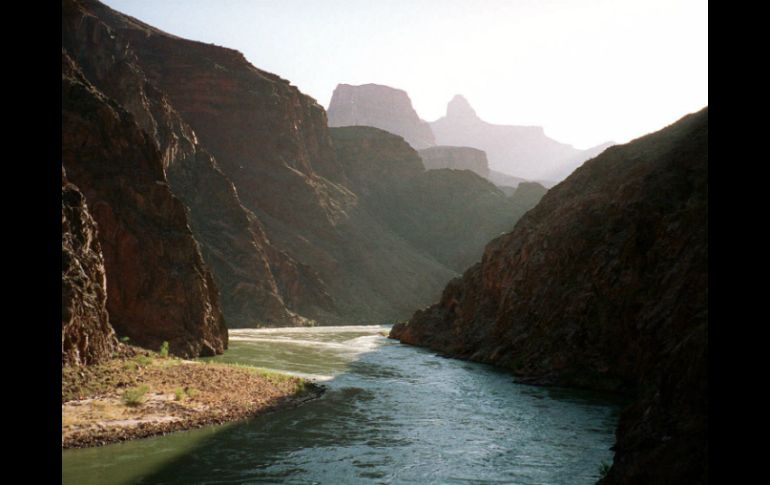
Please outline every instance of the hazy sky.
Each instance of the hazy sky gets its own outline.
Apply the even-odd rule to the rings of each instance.
[[[175,35],[237,49],[255,66],[282,76],[326,107],[337,83],[359,84],[378,83],[407,90],[418,114],[430,122],[444,115],[447,103],[455,94],[464,94],[482,119],[493,123],[544,126],[548,136],[583,149],[610,139],[621,143],[658,129],[708,104],[708,0],[223,0],[105,0],[108,5]]]

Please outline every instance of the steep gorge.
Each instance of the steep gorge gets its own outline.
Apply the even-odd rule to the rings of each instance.
[[[708,295],[707,232],[708,112],[707,108],[668,127],[622,146],[612,147],[574,172],[567,180],[550,190],[537,206],[520,219],[511,232],[487,244],[483,259],[446,287],[440,301],[394,327],[390,335],[406,343],[425,346],[453,356],[495,364],[512,370],[524,382],[562,385],[627,392],[636,400],[623,411],[618,429],[615,462],[603,483],[705,483],[707,474],[707,357]]]
[[[421,155],[400,137],[376,128],[360,126],[334,128],[330,130],[338,158],[353,189],[359,195],[362,205],[380,222],[419,251],[457,273],[480,258],[486,242],[508,229],[528,210],[538,203],[540,196],[527,196],[515,199],[509,198],[495,186],[477,174],[467,170],[444,169],[426,170]]]
[[[439,290],[458,270],[479,257],[485,241],[509,225],[532,205],[507,202],[492,186],[467,175],[425,175],[419,156],[400,138],[390,136],[384,145],[368,145],[365,137],[357,141],[359,164],[381,194],[388,194],[392,213],[385,217],[354,172],[332,140],[323,108],[287,81],[250,65],[238,51],[175,37],[111,9],[94,0],[63,0],[62,8],[63,84],[71,82],[71,70],[97,101],[84,103],[63,87],[63,164],[81,188],[90,207],[102,207],[98,202],[133,184],[134,197],[145,198],[144,190],[166,194],[168,209],[142,205],[142,217],[159,217],[164,210],[175,210],[172,226],[185,233],[188,247],[162,262],[169,250],[152,248],[153,244],[183,244],[176,242],[136,243],[133,253],[112,250],[123,236],[121,231],[136,232],[140,224],[133,220],[113,221],[95,213],[106,261],[108,311],[120,335],[130,336],[133,342],[157,348],[162,340],[182,341],[181,322],[156,326],[162,304],[193,328],[234,327],[274,326],[388,321],[405,317],[437,296]],[[97,105],[105,105],[126,119],[120,127],[90,135],[92,162],[85,146],[74,143],[87,130],[72,120],[93,118]],[[401,205],[398,197],[414,197],[420,191],[432,201],[416,218],[414,228],[434,224],[426,234],[445,239],[439,252],[430,248],[429,237],[410,233],[392,222],[415,208],[416,199]],[[202,298],[191,306],[161,283],[187,266],[207,288],[188,293],[187,299]],[[188,355],[221,351],[225,344],[210,345],[202,333],[184,344],[172,343],[172,351]],[[153,270],[114,263],[118,259],[155,251]],[[414,176],[394,171],[387,161],[405,149],[415,170]],[[474,208],[463,207],[454,195],[476,192],[484,201]],[[135,152],[129,158],[110,146],[127,135]],[[202,304],[205,316],[197,324],[189,313]],[[455,236],[448,237],[443,229],[450,220]],[[144,165],[151,167],[152,175],[142,179]],[[140,278],[142,288],[125,289]],[[154,233],[136,234],[140,242]]]
[[[211,355],[226,348],[227,334],[218,301],[218,293],[187,224],[184,207],[169,189],[163,170],[161,156],[156,147],[134,121],[133,117],[91,85],[68,55],[62,50],[62,163],[70,180],[80,188],[96,223],[105,263],[107,286],[107,308],[111,324],[120,336],[129,336],[135,343],[156,349],[167,340],[174,352],[180,355]]]
[[[327,308],[331,305],[321,283],[313,280],[313,276],[282,252],[271,247],[258,220],[243,207],[232,184],[220,170],[215,159],[199,144],[195,133],[171,105],[166,95],[148,80],[129,41],[105,23],[104,19],[122,19],[96,2],[66,2],[62,17],[63,45],[77,60],[88,78],[104,93],[127,109],[161,153],[164,171],[172,191],[187,207],[189,223],[217,285],[222,291],[222,308],[229,326],[252,326],[270,322],[276,324],[298,324],[305,320],[286,307],[280,287],[291,288],[296,292],[306,289],[305,308],[315,303]],[[271,262],[281,269],[282,286],[276,279]]]

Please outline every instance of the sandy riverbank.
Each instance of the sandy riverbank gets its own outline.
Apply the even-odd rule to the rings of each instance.
[[[156,354],[138,351],[132,356],[124,356],[99,365],[84,367],[66,367],[62,369],[62,448],[99,446],[105,444],[231,421],[294,406],[320,396],[324,392],[324,387],[300,378],[249,367],[191,361],[173,358],[161,358]]]

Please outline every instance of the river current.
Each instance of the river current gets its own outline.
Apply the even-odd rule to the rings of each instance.
[[[470,484],[493,483],[516,484],[593,484],[599,477],[601,464],[612,462],[612,447],[619,409],[618,401],[589,392],[515,384],[509,373],[485,365],[443,358],[430,351],[400,344],[381,335],[390,329],[382,326],[230,330],[230,350],[212,360],[253,365],[301,375],[328,386],[324,396],[295,408],[221,426],[214,426],[96,448],[62,451],[62,484],[223,484],[228,483],[323,484]]]

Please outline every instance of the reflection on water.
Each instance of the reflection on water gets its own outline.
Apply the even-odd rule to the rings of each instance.
[[[63,484],[115,483],[303,483],[342,484],[375,483],[460,483],[575,484],[596,482],[600,463],[611,462],[618,406],[591,393],[519,385],[512,382],[511,376],[488,366],[438,357],[428,351],[403,345],[378,335],[388,327],[361,326],[282,329],[230,330],[230,350],[212,360],[234,362],[287,371],[323,381],[329,388],[324,397],[296,408],[235,423],[97,448],[63,452]]]

